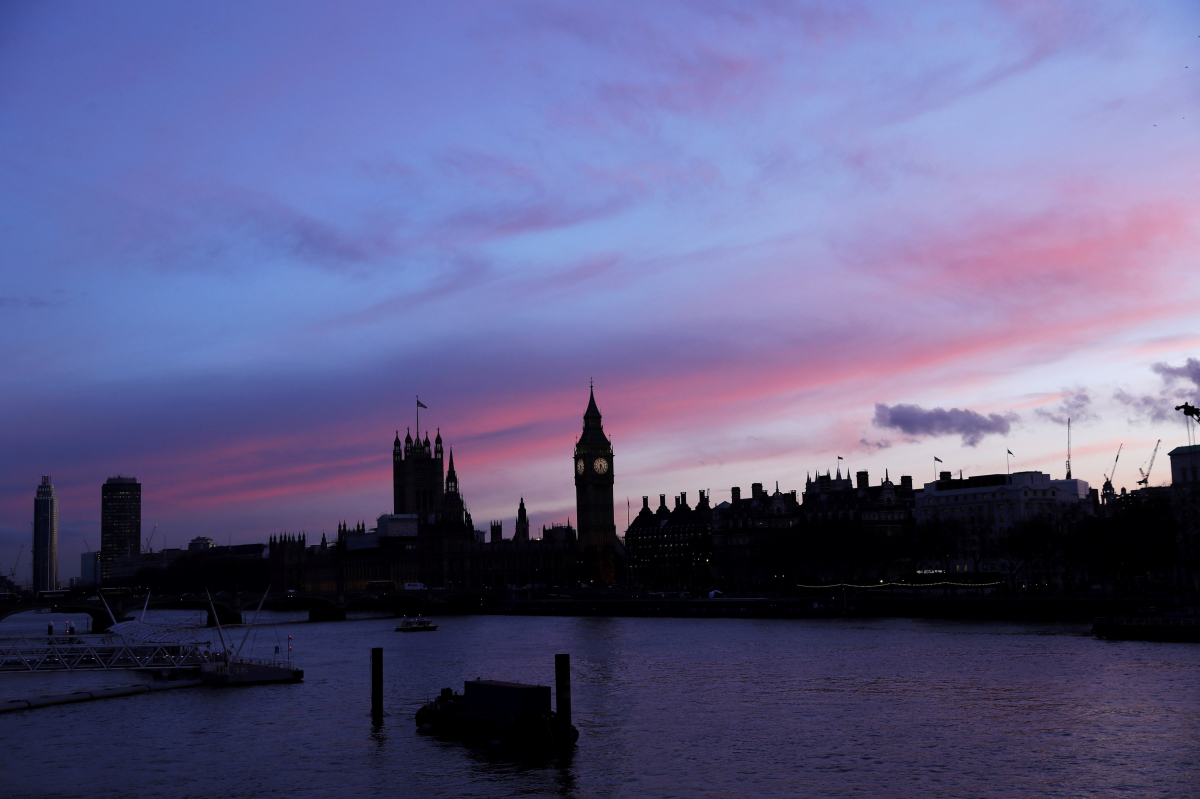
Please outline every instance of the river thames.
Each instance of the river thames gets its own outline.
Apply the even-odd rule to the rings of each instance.
[[[437,633],[397,635],[394,618],[262,625],[253,631],[255,654],[267,654],[291,634],[296,663],[307,672],[303,684],[222,689],[197,688],[0,715],[3,794],[8,797],[339,797],[343,796],[782,797],[961,797],[1196,796],[1200,785],[1200,646],[1099,641],[1079,626],[914,621],[762,620],[466,616],[439,618]],[[569,760],[529,765],[416,734],[412,714],[440,689],[479,677],[553,685],[553,654],[571,653],[578,750]],[[84,675],[0,675],[0,699],[136,681],[128,672]],[[370,723],[369,649],[384,647],[387,716],[379,729]],[[26,614],[0,622],[0,636],[45,630],[47,616]]]

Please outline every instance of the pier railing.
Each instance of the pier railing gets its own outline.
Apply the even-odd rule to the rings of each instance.
[[[292,667],[292,659],[279,657],[273,658],[256,658],[241,656],[237,656],[230,661],[235,664],[245,664],[276,667]]]
[[[223,659],[223,655],[214,652],[206,645],[184,644],[145,644],[125,643],[115,638],[107,638],[92,642],[77,635],[45,638],[0,639],[0,672],[23,672],[191,668]]]

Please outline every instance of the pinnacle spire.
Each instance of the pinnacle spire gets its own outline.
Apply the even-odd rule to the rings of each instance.
[[[600,419],[601,415],[594,397],[594,387],[590,385],[589,392],[589,403],[584,415],[584,420],[595,419]]]
[[[460,490],[458,478],[454,466],[452,449],[450,449],[448,468],[445,478],[445,490],[446,494],[451,494],[458,495]]]

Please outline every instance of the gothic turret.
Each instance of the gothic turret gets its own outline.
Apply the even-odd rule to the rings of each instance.
[[[449,454],[448,470],[446,474],[445,485],[445,493],[459,494],[459,484],[456,472],[454,466],[452,447]]]
[[[529,524],[526,509],[522,497],[520,501],[516,520],[514,536],[514,541],[529,541]]]
[[[443,492],[443,480],[440,433],[438,439],[438,452],[434,456],[427,435],[423,443],[419,431],[414,441],[412,428],[407,428],[402,453],[398,450],[398,431],[394,451],[394,513],[426,515],[437,511],[440,506]]]

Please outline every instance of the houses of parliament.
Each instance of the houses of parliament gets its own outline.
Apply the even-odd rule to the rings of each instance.
[[[605,434],[593,388],[583,418],[583,428],[574,448],[573,469],[576,491],[578,528],[556,524],[542,528],[539,538],[531,538],[524,498],[519,499],[513,537],[504,539],[502,521],[491,521],[488,531],[477,530],[463,496],[451,449],[445,448],[439,428],[433,440],[407,429],[403,442],[397,432],[392,446],[393,512],[379,516],[375,526],[338,524],[337,539],[310,543],[304,535],[274,535],[269,541],[271,584],[302,591],[362,591],[370,582],[387,581],[430,588],[493,589],[508,587],[573,587],[582,583],[598,586],[617,584],[625,577],[624,550],[615,530],[613,489],[615,469],[611,442]]]

